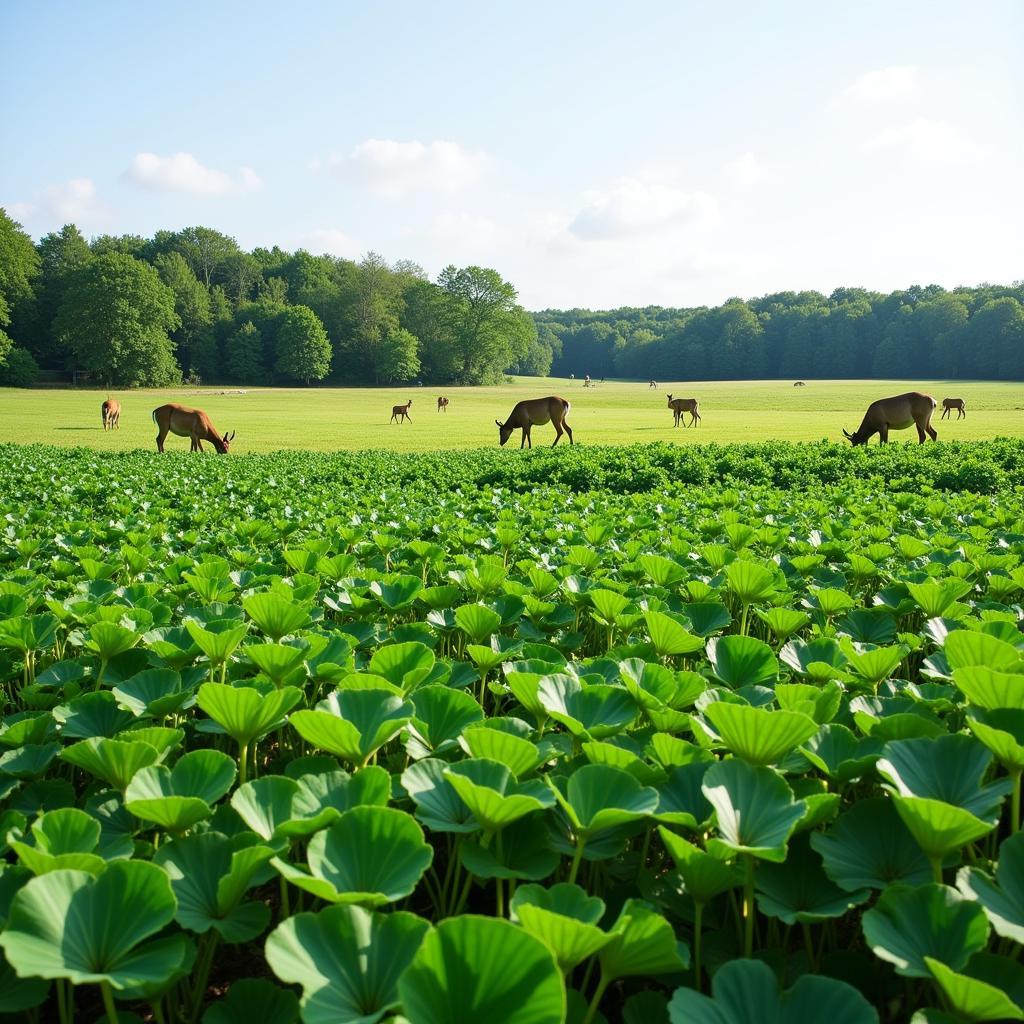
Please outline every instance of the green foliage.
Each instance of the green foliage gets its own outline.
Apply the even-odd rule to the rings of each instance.
[[[101,381],[132,386],[166,386],[180,380],[180,371],[175,361],[173,344],[167,333],[179,327],[180,319],[175,311],[174,293],[161,281],[154,268],[130,257],[112,253],[91,259],[72,274],[54,323],[55,333],[80,366],[91,371]]]
[[[282,315],[277,334],[277,355],[275,365],[276,372],[284,377],[300,381],[308,385],[313,381],[323,379],[330,370],[331,346],[323,326],[313,311],[306,306],[295,306],[287,309]]]
[[[1020,797],[1024,649],[1018,603],[1024,576],[1023,492],[891,488],[819,448],[685,449],[704,480],[641,490],[621,450],[594,450],[553,465],[565,479],[535,480],[533,459],[502,460],[497,452],[436,457],[277,455],[222,460],[108,455],[6,446],[0,452],[0,949],[0,1012],[38,1007],[41,1021],[98,1005],[73,986],[97,984],[105,1002],[165,1019],[318,1021],[581,1020],[874,1020],[872,1004],[900,1021],[940,1004],[963,1019],[1018,1019],[1023,985],[1016,953],[1024,931]],[[803,473],[802,490],[710,481],[722,464],[752,472],[760,459],[774,474]],[[935,456],[906,448],[889,464],[909,478],[959,464],[937,445]],[[979,450],[1010,479],[1023,462],[1019,446],[1000,441]],[[296,994],[239,977],[271,971]]]

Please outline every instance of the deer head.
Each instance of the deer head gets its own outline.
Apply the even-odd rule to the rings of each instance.
[[[236,432],[232,431],[231,434],[225,433],[222,439],[216,439],[215,443],[218,453],[223,454],[228,454],[230,444],[233,440]]]
[[[499,420],[494,420],[499,429],[499,441],[502,446],[507,442],[511,435],[514,428],[506,424],[502,424]]]

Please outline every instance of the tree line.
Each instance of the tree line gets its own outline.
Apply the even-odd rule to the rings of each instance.
[[[181,381],[254,385],[283,383],[392,384],[421,379],[430,383],[483,384],[499,382],[506,373],[678,380],[790,378],[943,378],[1024,379],[1024,282],[945,290],[933,284],[884,294],[857,288],[780,293],[708,307],[547,310],[529,315],[518,302],[517,289],[492,268],[448,266],[433,282],[417,264],[405,260],[390,264],[372,251],[359,262],[276,247],[243,251],[234,239],[207,226],[156,232],[152,237],[103,235],[87,240],[73,223],[34,241],[0,208],[0,384],[30,385],[43,370],[58,376],[86,370],[97,383],[124,386],[167,386]]]
[[[518,303],[516,288],[492,268],[449,266],[432,282],[417,264],[405,260],[391,265],[372,251],[358,262],[308,252],[258,248],[245,252],[232,237],[203,226],[155,233],[153,237],[101,235],[88,241],[73,223],[34,242],[4,210],[0,212],[0,383],[31,384],[42,370],[64,374],[84,370],[97,383],[124,386],[168,386],[182,381],[258,385],[285,383],[389,384],[420,379],[438,383],[483,384],[500,381],[506,373],[548,374],[553,353],[540,345],[532,318]]]
[[[947,290],[933,284],[884,294],[857,288],[839,288],[827,296],[814,291],[776,293],[752,300],[731,299],[720,306],[688,309],[650,307],[594,312],[584,309],[534,313],[539,342],[554,351],[552,373],[665,380],[721,380],[777,378],[958,378],[1024,380],[1024,281],[1008,286],[985,285]]]

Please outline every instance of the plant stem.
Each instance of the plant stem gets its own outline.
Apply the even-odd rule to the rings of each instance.
[[[219,933],[212,931],[206,934],[209,940],[206,948],[201,955],[200,967],[195,977],[194,989],[193,993],[194,1001],[189,1019],[194,1024],[198,1019],[202,1007],[214,956],[219,940]]]
[[[247,780],[248,746],[248,744],[240,744],[239,769],[239,785],[243,785]]]
[[[645,831],[644,839],[642,845],[637,873],[638,880],[645,866],[650,844],[652,830],[649,826]]]
[[[104,1007],[108,1020],[108,1024],[119,1024],[119,1019],[112,992],[109,982],[104,980],[100,984]]]
[[[606,977],[602,974],[586,1013],[581,1024],[591,1024],[597,1011],[599,1004],[610,981]]]
[[[581,836],[577,836],[576,850],[574,856],[568,881],[573,885],[576,881],[586,842],[586,838]]]
[[[744,855],[744,895],[743,904],[744,926],[744,957],[749,959],[752,955],[753,948],[754,900],[754,860],[753,855]]]
[[[1021,771],[1012,772],[1013,788],[1011,796],[1011,835],[1015,834],[1019,831],[1020,825],[1020,814],[1021,782],[1022,776]]]
[[[942,866],[942,857],[929,857],[933,872],[933,877],[935,882],[940,885],[943,883]]]
[[[290,904],[288,888],[288,884],[283,875],[279,878],[280,884],[281,910],[280,921],[286,920],[290,916]]]
[[[704,907],[703,903],[695,902],[694,931],[694,944],[693,948],[694,958],[694,988],[697,993],[701,993],[702,981],[701,961],[702,947],[702,920]]]

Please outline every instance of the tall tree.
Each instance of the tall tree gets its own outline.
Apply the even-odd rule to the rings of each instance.
[[[29,235],[23,231],[20,224],[9,217],[4,209],[0,208],[0,363],[3,363],[12,346],[11,338],[5,332],[18,308],[28,305],[33,299],[33,282],[39,272],[39,257]]]
[[[390,330],[380,342],[380,354],[377,365],[377,382],[383,384],[402,383],[413,379],[420,373],[420,363],[418,355],[418,339],[404,328],[397,327]]]
[[[454,378],[458,383],[471,384],[491,383],[500,380],[505,370],[522,358],[536,334],[533,322],[517,303],[517,291],[493,269],[471,266],[461,269],[449,265],[441,274],[438,282],[443,295],[444,317],[451,343]]]
[[[173,334],[177,349],[180,365],[186,369],[192,370],[192,348],[197,335],[212,324],[213,318],[209,292],[195,276],[184,257],[177,251],[156,256],[155,266],[163,283],[169,287],[174,295],[175,309],[181,325]]]
[[[37,292],[37,306],[36,329],[28,346],[41,365],[56,368],[63,364],[65,354],[61,348],[54,322],[70,283],[77,271],[89,263],[93,257],[85,238],[74,224],[67,224],[58,232],[50,232],[39,241],[38,250],[40,256],[41,270]]]
[[[312,381],[324,379],[330,370],[331,360],[331,346],[322,324],[313,311],[306,306],[290,306],[282,313],[277,335],[277,358],[275,366],[276,372],[285,377],[301,381],[308,386]]]
[[[225,367],[228,379],[235,383],[254,384],[267,384],[267,373],[264,361],[263,342],[259,329],[251,321],[247,321],[227,338],[225,345]]]
[[[178,232],[173,241],[173,247],[183,254],[195,274],[209,288],[215,277],[230,257],[236,255],[240,250],[235,239],[213,229],[201,226],[194,226]]]
[[[174,306],[174,293],[162,281],[154,268],[129,256],[109,253],[90,260],[72,274],[54,324],[55,332],[80,368],[91,371],[100,382],[125,386],[164,386],[180,381],[180,371],[174,358],[174,345],[168,333],[180,325]]]

